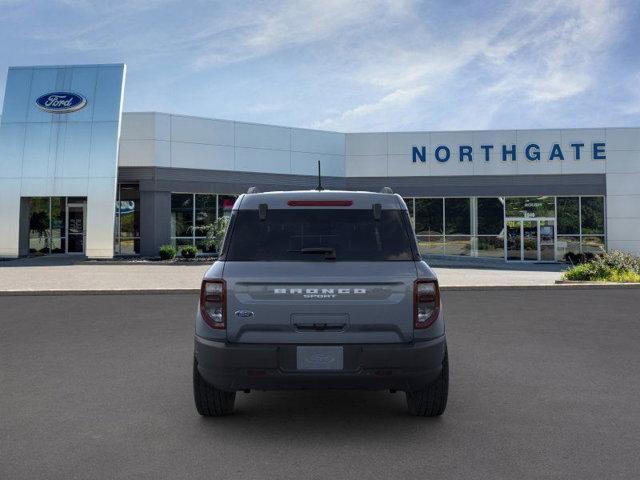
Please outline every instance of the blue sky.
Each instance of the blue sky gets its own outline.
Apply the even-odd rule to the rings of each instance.
[[[231,1],[178,2],[161,0],[72,0],[43,2],[32,0],[0,0],[0,99],[3,95],[6,70],[9,65],[25,65],[126,62],[128,66],[125,111],[157,111],[342,131],[443,130],[624,126],[640,126],[640,2],[632,0],[428,1],[393,0]]]

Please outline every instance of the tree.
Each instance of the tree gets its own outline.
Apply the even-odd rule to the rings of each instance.
[[[223,216],[216,219],[213,223],[193,228],[195,231],[205,235],[206,237],[204,242],[207,249],[213,248],[215,252],[219,252],[222,246],[223,239],[229,224],[229,217]]]

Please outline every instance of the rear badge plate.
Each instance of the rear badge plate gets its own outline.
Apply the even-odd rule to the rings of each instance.
[[[328,370],[343,370],[343,346],[297,346],[297,370],[304,370],[321,371]]]

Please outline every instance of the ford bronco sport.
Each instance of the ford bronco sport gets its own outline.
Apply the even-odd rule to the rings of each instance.
[[[357,389],[405,391],[408,411],[417,416],[438,416],[445,411],[448,392],[448,360],[440,293],[436,276],[420,256],[405,202],[398,194],[324,190],[243,194],[236,200],[218,259],[204,275],[196,317],[193,383],[196,409],[203,416],[221,416],[233,411],[236,391],[290,389]]]

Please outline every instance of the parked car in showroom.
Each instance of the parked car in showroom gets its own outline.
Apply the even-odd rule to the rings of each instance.
[[[233,411],[236,391],[314,389],[355,389],[405,391],[409,413],[419,416],[439,416],[445,411],[448,393],[448,358],[442,306],[437,278],[419,254],[406,205],[401,197],[386,189],[381,193],[319,190],[243,194],[235,202],[219,257],[204,275],[196,317],[193,383],[196,409],[203,416],[221,416]]]

